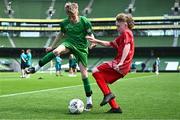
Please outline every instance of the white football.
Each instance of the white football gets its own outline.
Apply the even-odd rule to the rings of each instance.
[[[73,114],[79,114],[83,112],[84,108],[84,104],[82,100],[78,99],[72,99],[69,103],[69,104],[68,108],[70,113]]]

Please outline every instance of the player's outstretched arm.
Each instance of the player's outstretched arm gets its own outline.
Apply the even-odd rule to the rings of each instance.
[[[98,44],[104,46],[108,46],[106,47],[110,46],[110,42],[102,40],[97,39],[91,36],[86,36],[86,40],[87,39],[92,43]]]
[[[91,43],[91,46],[90,44],[89,49],[95,48],[97,44],[95,43]],[[94,38],[94,35],[93,34],[89,35]]]
[[[58,33],[58,34],[55,38],[51,46],[46,48],[46,50],[47,52],[52,50],[52,48],[56,45],[58,41],[62,39],[64,35],[64,33],[60,33],[62,32]]]

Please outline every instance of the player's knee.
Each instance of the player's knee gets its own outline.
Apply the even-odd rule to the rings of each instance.
[[[96,68],[98,67],[96,67],[92,69],[92,74],[97,73],[95,72],[99,72],[100,71]]]
[[[82,79],[89,77],[88,76],[88,74],[86,73],[82,73]]]

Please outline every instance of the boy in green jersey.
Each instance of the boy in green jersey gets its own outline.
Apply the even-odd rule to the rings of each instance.
[[[88,42],[86,38],[84,38],[88,35],[92,36],[93,37],[92,31],[92,27],[90,21],[88,21],[86,17],[80,16],[79,17],[78,5],[77,3],[73,3],[69,2],[65,4],[65,10],[68,17],[63,20],[60,24],[61,28],[61,32],[58,34],[50,47],[46,48],[46,51],[51,51],[57,42],[65,36],[65,38],[64,42],[52,51],[45,55],[39,62],[39,64],[26,70],[26,73],[34,73],[51,60],[57,56],[65,53],[70,52],[74,55],[78,63],[80,70],[85,91],[87,99],[86,107],[85,111],[90,111],[92,107],[92,98],[91,96],[92,92],[88,78],[87,66],[88,48]],[[94,46],[96,44],[91,44],[90,48]]]

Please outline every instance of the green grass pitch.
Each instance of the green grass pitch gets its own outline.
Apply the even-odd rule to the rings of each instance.
[[[124,78],[118,81],[111,85],[112,92],[116,95],[116,100],[120,105],[123,111],[123,114],[110,114],[104,113],[110,109],[109,104],[102,107],[98,106],[104,96],[102,94],[90,73],[89,78],[91,82],[93,91],[93,100],[94,106],[91,112],[84,112],[79,115],[73,115],[68,113],[68,104],[71,99],[76,98],[80,98],[85,102],[86,98],[84,92],[81,79],[79,72],[77,77],[68,77],[67,72],[61,77],[56,77],[55,74],[43,73],[39,73],[32,75],[27,79],[23,79],[19,77],[21,75],[18,73],[0,73],[0,119],[110,119],[108,120],[115,119],[180,119],[180,73],[160,73],[160,75],[156,75],[152,73],[139,73],[129,74]],[[42,77],[42,80],[37,78]]]

